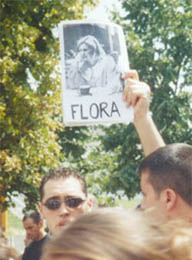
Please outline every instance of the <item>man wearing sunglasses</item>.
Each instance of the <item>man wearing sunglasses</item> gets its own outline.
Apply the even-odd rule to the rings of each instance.
[[[48,176],[47,174],[43,179],[40,186],[40,197],[39,210],[42,216],[42,217],[46,219],[49,232],[53,235],[57,234],[63,226],[72,221],[79,215],[92,209],[92,200],[88,197],[87,190],[87,186],[84,178],[77,171],[70,169],[66,168],[62,168],[50,172]]]

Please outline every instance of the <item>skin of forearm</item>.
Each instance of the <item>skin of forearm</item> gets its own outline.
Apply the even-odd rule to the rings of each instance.
[[[141,118],[135,118],[134,120],[134,124],[139,137],[142,145],[145,156],[149,155],[151,153],[157,149],[166,145],[156,126],[155,125],[155,124],[149,112],[148,114],[147,114]]]

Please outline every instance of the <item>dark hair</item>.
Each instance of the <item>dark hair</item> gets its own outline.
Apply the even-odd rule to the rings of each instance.
[[[33,220],[35,224],[39,224],[42,219],[41,218],[40,214],[36,211],[29,211],[31,212],[27,212],[24,216],[22,220],[23,222],[27,219],[29,218],[33,219]]]
[[[179,143],[174,143],[176,144],[171,144],[164,147],[158,149],[149,155],[142,161],[138,170],[141,175],[147,169],[149,173],[149,181],[158,195],[161,191],[166,188],[170,188],[180,195],[183,200],[192,207],[192,146],[190,145]]]
[[[59,169],[50,171],[49,174],[44,177],[41,182],[39,190],[40,194],[40,200],[42,201],[44,195],[44,191],[43,189],[45,184],[50,180],[56,180],[61,178],[66,179],[72,177],[78,180],[79,180],[80,184],[81,184],[82,190],[85,194],[87,197],[87,185],[84,177],[77,171],[73,169],[65,168],[61,168]]]

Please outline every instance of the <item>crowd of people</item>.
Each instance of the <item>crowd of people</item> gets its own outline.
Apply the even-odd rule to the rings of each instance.
[[[123,99],[126,104],[134,107],[134,124],[142,145],[145,157],[139,166],[138,173],[141,177],[141,191],[143,195],[140,208],[131,210],[116,208],[96,208],[93,204],[92,197],[88,194],[86,181],[80,173],[72,169],[60,168],[52,171],[42,179],[40,187],[40,201],[38,205],[40,216],[34,218],[29,214],[24,216],[23,223],[28,239],[32,240],[26,248],[20,259],[47,260],[120,260],[192,260],[192,186],[192,146],[180,143],[166,145],[156,127],[149,112],[150,98],[150,89],[148,85],[140,81],[136,71],[130,71],[122,76],[126,83],[123,94]],[[48,236],[42,230],[42,218],[47,222]]]

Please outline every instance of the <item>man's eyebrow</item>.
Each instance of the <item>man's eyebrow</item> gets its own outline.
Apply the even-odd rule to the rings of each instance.
[[[72,194],[70,195],[68,195],[63,198],[80,198],[81,196],[80,195]]]
[[[60,197],[58,196],[51,196],[53,197],[49,197],[46,201],[54,199],[60,199]]]

